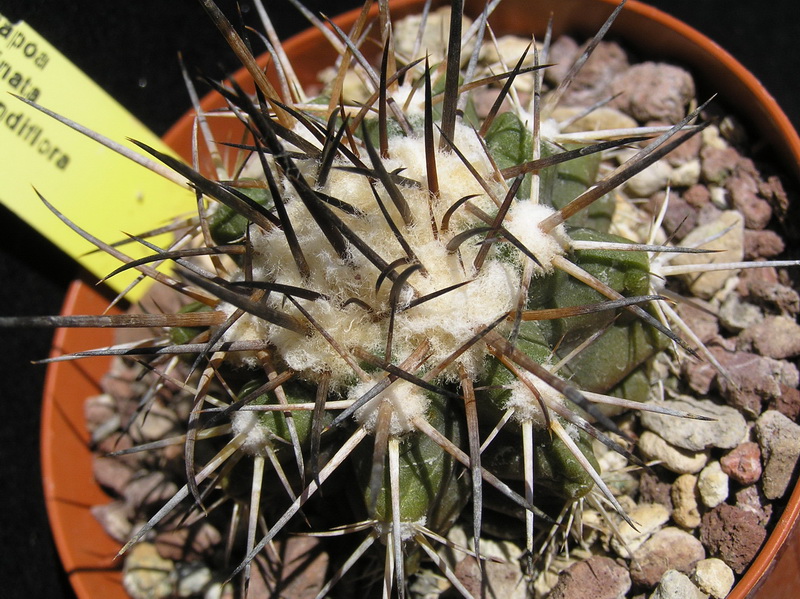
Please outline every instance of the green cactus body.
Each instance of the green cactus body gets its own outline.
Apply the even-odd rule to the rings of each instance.
[[[566,366],[567,374],[582,388],[590,391],[605,392],[611,390],[668,343],[665,336],[631,315],[602,312],[596,314],[563,319],[551,326],[549,340],[552,344],[561,339],[560,353],[564,354],[589,334],[608,326],[605,332]],[[649,260],[645,252],[616,252],[608,250],[585,250],[575,252],[574,262],[624,296],[646,296],[650,290]],[[550,289],[551,295],[548,307],[566,307],[588,304],[602,300],[604,296],[560,272],[555,272]],[[624,238],[588,229],[577,229],[570,232],[572,239],[628,243]],[[640,391],[636,398],[643,398]]]
[[[250,222],[246,217],[225,204],[219,204],[214,207],[208,221],[208,226],[213,240],[219,244],[233,243],[241,240],[245,234]],[[257,188],[243,188],[242,193],[254,202],[265,208],[272,208],[274,203],[268,190],[256,187]]]
[[[536,438],[534,449],[534,471],[537,482],[550,496],[542,496],[541,500],[545,502],[555,496],[564,501],[572,502],[583,497],[592,490],[594,483],[582,466],[562,441],[543,430]],[[505,439],[506,443],[494,444],[484,456],[487,466],[505,478],[512,480],[521,481],[525,479],[525,467],[519,448],[518,440]],[[581,431],[574,431],[575,442],[596,468],[599,468],[592,449],[591,440],[587,434]]]
[[[423,522],[432,530],[441,532],[446,531],[451,527],[469,500],[469,489],[468,480],[460,474],[455,460],[430,438],[418,432],[412,432],[401,439],[400,462],[400,505],[402,522]],[[391,522],[391,507],[389,493],[389,469],[384,472],[384,481],[374,506],[370,506],[369,483],[372,455],[368,448],[363,448],[355,457],[354,464],[363,489],[364,501],[370,517],[387,524]],[[466,434],[463,418],[454,418],[455,414],[441,397],[432,396],[426,416],[430,424],[460,446],[463,442]]]
[[[169,330],[169,335],[170,341],[174,344],[182,344],[189,343],[195,338],[207,329],[198,327],[174,327]],[[207,312],[211,310],[210,306],[197,302],[192,302],[180,308],[179,313]]]
[[[259,452],[258,444],[269,444],[283,457],[290,455],[291,436],[287,419],[291,417],[299,443],[304,446],[308,445],[312,427],[312,414],[308,411],[300,410],[286,413],[275,410],[262,412],[252,411],[239,411],[233,414],[234,429],[246,429],[252,427],[254,432],[253,451]],[[303,384],[290,382],[281,386],[287,403],[293,404],[313,402],[314,394],[313,390]],[[280,405],[274,392],[260,394],[246,404],[253,406]],[[253,380],[243,386],[239,394],[241,398],[246,397],[263,385],[263,381]],[[329,423],[331,419],[329,414],[324,414],[325,424]],[[255,441],[256,437],[264,441]],[[242,418],[242,422],[235,421]]]

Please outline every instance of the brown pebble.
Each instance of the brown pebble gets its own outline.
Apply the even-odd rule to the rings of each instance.
[[[782,312],[792,315],[797,315],[800,310],[800,294],[792,288],[786,285],[779,283],[758,282],[750,285],[749,290],[750,297],[760,303],[775,307]]]
[[[754,350],[759,354],[766,357],[781,360],[794,357],[800,354],[800,326],[793,318],[782,316],[768,316],[764,320],[749,327],[740,333],[737,339],[737,348],[745,350]]]
[[[769,203],[758,195],[758,184],[755,178],[746,174],[737,174],[728,179],[726,187],[730,195],[733,206],[741,212],[744,217],[746,228],[758,230],[763,229],[769,222],[772,216],[772,209]]]
[[[704,548],[700,541],[691,534],[676,527],[667,527],[657,532],[639,548],[635,551],[631,569],[631,577],[634,584],[651,588],[656,586],[667,570],[675,570],[687,574],[692,570],[694,564],[706,557]]]
[[[761,547],[766,537],[766,531],[755,514],[728,504],[721,504],[708,512],[703,516],[701,526],[701,541],[710,555],[721,559],[731,567],[737,574],[741,574],[754,558]]]
[[[779,283],[778,271],[773,267],[763,267],[765,268],[748,269],[741,271],[738,276],[739,282],[738,286],[740,295],[746,296],[752,293],[752,287],[758,285]]]
[[[100,427],[104,425],[117,414],[116,403],[113,397],[107,394],[101,394],[87,399],[84,404],[84,416],[87,430],[93,432]]]
[[[544,79],[549,85],[557,86],[566,76],[569,71],[571,66],[578,57],[581,49],[577,41],[572,37],[568,35],[560,35],[552,42],[548,58],[552,66],[544,70]]]
[[[676,167],[687,163],[698,158],[702,144],[702,136],[698,135],[689,139],[667,154],[665,158],[671,166]],[[698,186],[704,188],[704,186]]]
[[[682,196],[685,201],[692,206],[698,209],[706,205],[710,202],[710,193],[707,187],[701,184],[697,184],[690,187],[683,192]]]
[[[779,177],[774,175],[770,175],[764,180],[760,181],[759,188],[759,193],[770,202],[778,217],[781,221],[785,219],[788,213],[789,203],[789,198]]]
[[[675,123],[685,116],[687,106],[695,94],[694,82],[690,74],[682,68],[662,63],[644,62],[632,66],[613,81],[610,87],[611,94],[616,96],[611,105],[629,114],[641,122],[657,121]]]
[[[710,183],[717,184],[722,184],[733,173],[739,158],[738,153],[732,147],[720,148],[708,145],[702,148],[701,153],[701,174],[704,180]]]
[[[671,486],[669,483],[662,481],[660,477],[654,472],[649,470],[643,470],[639,482],[639,503],[657,503],[666,507],[671,512],[673,508],[671,496]]]
[[[115,400],[121,404],[125,402],[131,402],[136,405],[137,396],[141,391],[141,384],[137,384],[139,369],[131,367],[121,360],[114,360],[110,371],[104,375],[101,381],[101,385],[104,392],[112,396]]]
[[[162,472],[152,471],[145,475],[132,479],[125,489],[124,497],[131,514],[137,514],[144,508],[152,506],[160,507],[175,495],[178,490],[177,484],[168,480]]]
[[[753,442],[745,442],[733,449],[720,459],[720,464],[723,472],[736,481],[742,484],[747,485],[754,483],[760,478],[762,473],[761,456],[761,452],[757,443]]]
[[[204,521],[190,527],[184,527],[160,532],[155,538],[154,542],[160,556],[175,561],[195,561],[212,552],[221,542],[222,538],[218,530],[208,522]]]
[[[800,413],[800,390],[786,385],[781,385],[781,393],[769,403],[769,409],[778,411],[791,420],[796,422]]]
[[[778,271],[770,266],[766,268],[747,269],[740,272],[738,276],[739,280],[737,287],[738,293],[752,302],[768,305],[772,308],[777,308],[780,312],[795,315],[800,312],[800,295],[785,281],[780,281]]]
[[[717,371],[714,366],[706,361],[685,361],[682,366],[682,375],[683,379],[689,386],[694,391],[699,395],[703,396],[708,394],[715,379],[716,379]]]
[[[760,258],[772,258],[782,253],[785,248],[785,244],[781,236],[774,231],[768,229],[760,230],[754,230],[746,229],[744,233],[744,256],[745,260],[756,260]]]
[[[493,589],[493,594],[498,597],[506,597],[512,595],[514,591],[522,582],[522,573],[517,563],[488,561],[484,563],[484,570],[483,574],[477,562],[473,557],[469,556],[462,560],[456,565],[455,572],[456,576],[473,596],[480,597],[483,593],[482,589],[486,587]]]
[[[583,599],[587,597],[594,599],[614,599],[625,595],[631,586],[631,579],[627,568],[619,565],[612,559],[604,556],[593,556],[588,559],[574,564],[561,573],[556,584],[548,595],[549,599]]]
[[[716,337],[719,332],[719,320],[708,303],[699,299],[695,299],[691,304],[687,303],[679,303],[676,309],[677,313],[682,319],[703,343],[707,343]]]
[[[94,449],[97,456],[101,456],[105,454],[132,448],[134,444],[130,436],[122,432],[116,432],[101,440]],[[133,468],[138,468],[144,458],[143,453],[130,453],[125,455],[115,456],[115,460],[124,462]],[[102,459],[101,457],[97,457],[94,459]]]
[[[598,44],[587,61],[582,67],[567,89],[562,99],[562,105],[569,106],[586,106],[610,95],[608,88],[610,83],[618,74],[626,72],[629,68],[628,58],[626,53],[618,43],[605,41]]]
[[[133,478],[135,471],[125,462],[116,458],[95,457],[92,462],[94,479],[100,486],[117,496],[122,496],[127,486]]]
[[[321,550],[321,539],[305,536],[294,536],[281,543],[276,543],[275,547],[280,557],[280,563],[272,563],[269,568],[255,567],[251,569],[251,577],[247,592],[246,599],[260,599],[277,596],[295,599],[313,599],[318,595],[326,580],[329,560],[328,554]]]
[[[695,208],[674,192],[669,195],[669,203],[663,217],[662,228],[679,241],[695,228],[698,222],[697,209]],[[657,214],[661,209],[666,197],[666,192],[662,191],[657,191],[649,200],[645,207],[647,211],[653,214]]]
[[[745,351],[730,352],[713,346],[711,351],[730,375],[730,380],[716,375],[716,383],[728,404],[751,416],[756,417],[762,412],[762,402],[780,395],[781,384],[787,384],[792,377],[791,364]]]
[[[747,512],[753,513],[758,519],[759,525],[766,526],[769,522],[773,511],[772,504],[768,502],[759,489],[758,485],[749,485],[738,490],[735,494],[735,506]]]

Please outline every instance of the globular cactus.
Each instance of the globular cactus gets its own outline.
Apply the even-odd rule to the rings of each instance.
[[[666,348],[692,354],[703,351],[670,328],[671,309],[663,298],[652,255],[702,250],[633,243],[609,232],[615,203],[608,193],[703,129],[697,109],[677,124],[635,133],[608,131],[587,136],[591,141],[565,146],[539,92],[547,50],[531,46],[532,67],[520,62],[494,74],[476,74],[461,38],[474,47],[492,43],[477,20],[472,32],[462,29],[461,2],[454,1],[443,57],[432,47],[412,55],[396,41],[384,2],[371,29],[361,22],[348,33],[320,24],[341,54],[330,81],[316,97],[308,98],[271,39],[280,81],[258,80],[255,96],[231,83],[213,83],[245,130],[235,162],[220,159],[231,147],[214,147],[216,173],[200,172],[145,146],[144,150],[186,179],[202,199],[200,213],[178,233],[193,249],[153,248],[152,261],[172,260],[182,281],[171,285],[193,301],[165,321],[166,354],[189,355],[190,380],[176,383],[177,360],[154,362],[155,384],[178,384],[194,399],[185,435],[171,442],[184,444],[188,482],[123,548],[122,554],[178,510],[195,512],[210,504],[246,506],[245,541],[229,574],[244,585],[253,560],[274,541],[311,523],[310,531],[354,532],[364,537],[352,553],[339,561],[321,597],[369,551],[384,561],[383,591],[405,596],[407,581],[420,559],[433,560],[464,596],[471,596],[436,547],[459,517],[470,521],[474,549],[458,548],[479,557],[487,487],[525,520],[526,549],[532,560],[538,521],[549,527],[562,506],[587,498],[626,514],[602,479],[590,443],[594,438],[638,464],[627,439],[602,406],[633,407],[649,393],[646,364]],[[253,68],[247,45],[210,0],[202,2],[249,68]],[[601,152],[622,147],[639,149],[615,171],[599,173]],[[502,89],[488,116],[477,117],[471,94],[490,86]],[[365,33],[382,47],[377,65],[369,63],[360,52]],[[523,78],[533,79],[532,100],[521,103],[513,85]],[[205,443],[217,454],[200,464],[195,458]],[[338,520],[326,523],[324,506],[333,504]],[[201,125],[219,116],[200,114]],[[508,97],[511,110],[497,110]]]

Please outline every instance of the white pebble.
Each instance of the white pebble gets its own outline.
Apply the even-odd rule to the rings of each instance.
[[[729,210],[720,213],[715,220],[699,226],[689,233],[681,242],[687,247],[701,247],[708,250],[716,250],[714,254],[680,254],[671,261],[672,265],[707,264],[742,261],[744,254],[744,218],[739,211]],[[683,276],[693,294],[704,299],[710,299],[716,293],[724,288],[727,281],[737,275],[735,270],[706,271],[701,274],[691,273]]]
[[[710,146],[719,149],[725,149],[730,145],[725,141],[716,125],[712,125],[701,131],[702,142],[704,146]]]
[[[700,451],[696,452],[677,448],[669,444],[657,434],[646,430],[640,437],[638,445],[643,456],[649,461],[657,461],[670,471],[680,474],[694,474],[700,471],[706,464],[708,460],[707,452]]]
[[[668,570],[662,577],[654,592],[650,595],[650,599],[708,599],[708,595],[699,589],[686,575],[681,573],[676,570]]]
[[[669,179],[669,184],[673,187],[689,187],[698,183],[700,179],[701,165],[699,160],[695,159],[687,162],[673,169]]]
[[[725,501],[729,493],[729,476],[723,472],[718,461],[715,461],[708,464],[699,474],[697,486],[701,499],[704,505],[709,508],[713,508]]]
[[[722,599],[727,596],[734,583],[734,574],[732,569],[720,559],[716,558],[709,558],[696,563],[691,579],[704,592],[708,594],[715,599]]]
[[[618,527],[619,535],[614,536],[611,541],[611,547],[620,557],[627,558],[641,546],[651,535],[662,527],[668,520],[670,516],[669,512],[665,506],[656,503],[652,504],[641,504],[628,511],[628,515],[637,526],[635,530],[626,522],[622,522]]]
[[[177,585],[177,593],[178,597],[186,598],[198,595],[202,593],[208,588],[212,581],[212,573],[208,567],[199,562],[189,562],[179,564],[177,571],[178,582]]]
[[[673,170],[666,161],[657,161],[627,181],[626,186],[632,196],[644,198],[650,196],[656,192],[665,188],[670,180]]]
[[[710,200],[713,205],[721,210],[726,210],[730,208],[727,189],[717,186],[709,186]]]
[[[234,595],[234,590],[233,586],[230,582],[224,583],[215,582],[210,585],[203,596],[203,599],[233,599]]]
[[[143,542],[136,545],[129,551],[125,560],[123,576],[123,585],[128,594],[134,599],[165,599],[173,595],[175,571],[173,561],[161,557],[152,543]]]

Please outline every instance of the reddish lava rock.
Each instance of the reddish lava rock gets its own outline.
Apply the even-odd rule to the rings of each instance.
[[[710,183],[717,184],[721,184],[731,176],[735,169],[739,158],[739,153],[732,147],[720,148],[708,145],[701,149],[701,171],[704,180]]]
[[[744,233],[745,260],[754,260],[760,258],[772,258],[782,253],[785,249],[785,244],[781,236],[769,229],[759,230],[751,230],[747,229]]]
[[[769,406],[769,409],[777,410],[792,421],[796,421],[800,415],[800,390],[782,384],[781,389],[781,393],[778,397],[773,399]]]
[[[737,348],[744,350],[754,350],[760,355],[778,360],[795,357],[800,354],[800,327],[794,318],[779,315],[777,316],[768,316],[762,321],[749,327],[741,332],[737,340]]]
[[[627,568],[619,565],[611,558],[595,555],[584,561],[576,563],[560,574],[558,581],[548,596],[551,599],[582,599],[588,597],[595,599],[615,599],[626,594],[631,586],[631,579]]]
[[[732,568],[737,574],[741,574],[752,561],[766,538],[766,531],[759,523],[759,519],[755,514],[728,504],[722,504],[703,515],[701,526],[701,541],[711,556],[720,558]]]
[[[671,513],[673,509],[673,504],[671,496],[671,484],[660,479],[658,475],[648,470],[644,470],[641,475],[639,486],[639,501],[642,503],[657,503],[665,506]]]
[[[745,442],[732,450],[720,459],[720,464],[723,472],[736,481],[744,485],[749,485],[760,479],[762,472],[761,459],[761,452],[757,443],[751,442]]]
[[[610,105],[629,114],[641,122],[658,121],[672,123],[677,123],[686,113],[686,107],[695,94],[694,82],[690,74],[682,68],[667,64],[650,62],[644,62],[633,66],[620,75],[611,83],[610,90],[615,96]]]

